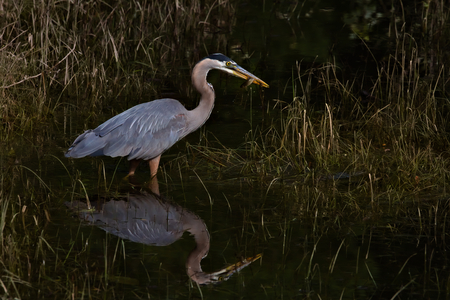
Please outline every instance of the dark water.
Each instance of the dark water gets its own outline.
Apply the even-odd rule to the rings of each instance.
[[[186,232],[172,244],[165,246],[151,246],[118,238],[97,227],[83,223],[65,207],[64,202],[89,196],[92,201],[98,195],[124,195],[141,190],[123,181],[128,166],[126,162],[108,158],[89,158],[69,161],[62,156],[72,135],[63,133],[61,124],[54,126],[51,136],[36,136],[13,141],[11,148],[28,150],[16,153],[16,163],[37,172],[45,184],[57,193],[51,194],[50,222],[45,226],[45,238],[53,249],[46,264],[48,277],[63,282],[72,276],[85,279],[85,285],[76,287],[77,297],[115,299],[186,299],[309,299],[390,299],[396,295],[401,299],[445,298],[445,286],[450,277],[445,269],[447,258],[444,241],[439,238],[443,233],[426,234],[413,228],[402,228],[401,224],[380,219],[380,227],[377,221],[357,222],[322,215],[319,210],[312,214],[308,211],[309,196],[315,188],[323,189],[324,201],[332,201],[330,185],[319,185],[312,188],[278,184],[260,185],[236,174],[230,175],[223,181],[220,171],[208,166],[207,160],[197,159],[195,163],[201,165],[196,172],[183,167],[183,160],[168,163],[185,151],[185,141],[181,142],[162,157],[163,171],[158,180],[162,196],[202,219],[210,234],[210,250],[202,265],[204,271],[211,272],[260,253],[262,257],[218,285],[199,286],[189,281],[185,268],[186,259],[195,246],[194,238]],[[230,43],[229,54],[240,64],[270,84],[271,88],[264,92],[264,100],[270,104],[271,99],[293,100],[292,74],[296,61],[309,65],[326,62],[333,56],[348,76],[369,67],[371,63],[360,65],[364,58],[347,59],[356,54],[361,43],[350,28],[363,28],[371,22],[373,30],[369,33],[361,29],[361,38],[376,39],[383,34],[384,11],[373,4],[321,2],[282,2],[277,5],[262,0],[258,5],[243,1],[236,7],[237,23],[229,38]],[[207,131],[227,147],[233,148],[244,142],[245,133],[266,120],[262,113],[265,109],[257,89],[253,89],[250,103],[249,94],[238,89],[240,79],[226,79],[231,85],[224,87],[217,75],[211,74],[218,100],[214,113],[205,128],[185,139],[197,145],[201,133]],[[42,186],[30,170],[18,168],[19,177],[33,186]],[[141,166],[137,180],[143,186],[148,177],[146,166]],[[16,191],[30,206],[32,202],[24,191]],[[65,272],[57,271],[59,262],[64,261]],[[257,64],[261,55],[268,57],[264,63]],[[71,130],[82,132],[81,123]],[[371,197],[368,191],[365,196],[369,206]],[[373,51],[383,52],[381,45]],[[342,190],[349,188],[345,181]],[[54,200],[54,194],[62,197]]]

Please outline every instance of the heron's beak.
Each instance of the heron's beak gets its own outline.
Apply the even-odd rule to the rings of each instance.
[[[234,64],[235,65],[229,66],[223,69],[228,73],[229,73],[237,77],[243,78],[244,79],[248,81],[242,85],[247,86],[253,83],[260,85],[268,89],[269,85],[257,77],[246,70],[239,66]]]

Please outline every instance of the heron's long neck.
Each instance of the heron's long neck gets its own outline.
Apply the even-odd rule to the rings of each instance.
[[[190,119],[192,123],[191,126],[196,129],[205,123],[209,117],[214,106],[215,94],[213,88],[208,83],[206,79],[209,68],[206,67],[199,64],[194,67],[192,74],[192,81],[193,85],[201,95],[201,98],[198,106],[194,109],[190,111],[191,117]]]

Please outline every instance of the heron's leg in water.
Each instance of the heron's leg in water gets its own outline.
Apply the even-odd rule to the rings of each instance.
[[[161,155],[160,155],[150,160],[149,159],[149,164],[151,175],[152,178],[156,176],[159,167],[159,163],[160,161]]]
[[[136,170],[140,163],[140,160],[138,160],[132,159],[134,160],[130,160],[130,168],[128,176],[132,176],[134,175]]]

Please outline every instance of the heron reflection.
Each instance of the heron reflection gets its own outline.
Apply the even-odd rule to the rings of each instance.
[[[89,223],[93,224],[110,233],[124,239],[139,243],[156,246],[167,246],[180,239],[186,230],[194,236],[196,246],[189,255],[186,261],[186,271],[189,278],[200,284],[208,284],[226,280],[262,256],[260,254],[246,259],[215,272],[208,273],[203,271],[201,267],[201,260],[207,256],[210,246],[210,236],[204,221],[197,215],[176,204],[164,200],[158,195],[151,193],[140,193],[138,194],[131,194],[121,199],[111,199],[102,203],[98,202],[89,207],[86,203],[78,201],[69,202],[65,203],[69,208],[78,213],[79,217]]]

